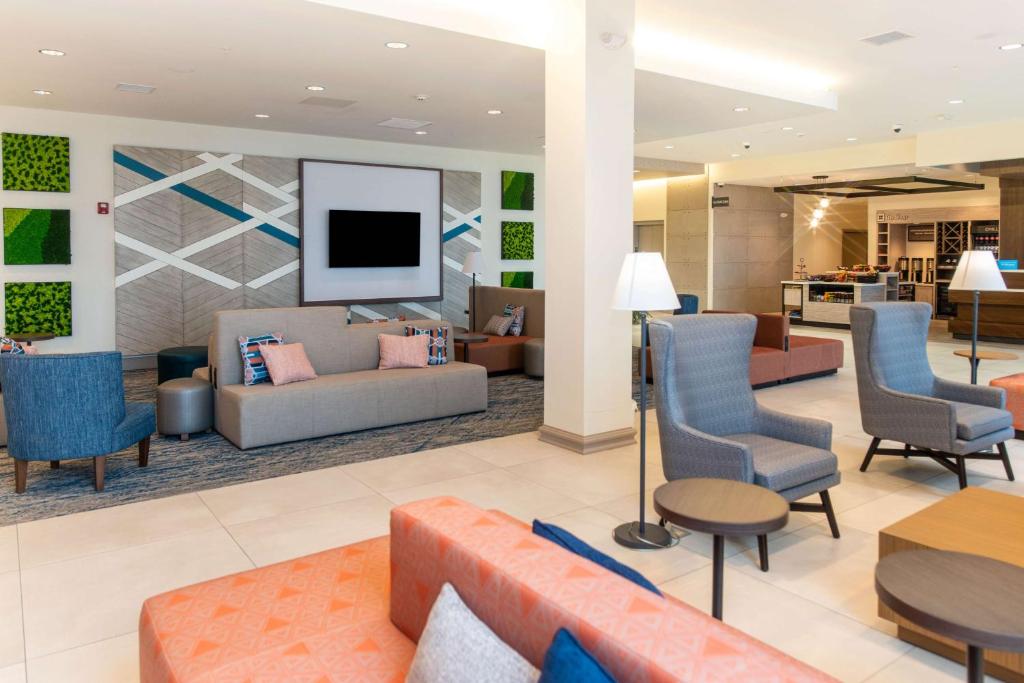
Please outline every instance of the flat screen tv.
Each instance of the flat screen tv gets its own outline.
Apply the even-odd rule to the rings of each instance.
[[[420,266],[420,212],[341,210],[329,210],[329,229],[328,264],[330,268],[376,268]]]

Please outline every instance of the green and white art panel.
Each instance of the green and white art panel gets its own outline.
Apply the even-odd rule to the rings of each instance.
[[[534,224],[530,222],[520,222],[502,221],[501,226],[501,260],[534,260]]]
[[[534,287],[534,273],[531,271],[506,271],[501,273],[501,286],[505,287],[531,289]]]
[[[4,265],[26,265],[71,264],[70,220],[70,211],[63,209],[38,209],[4,208],[2,213],[4,234]]]
[[[2,148],[2,187],[6,191],[70,192],[70,143],[67,137],[12,133],[4,132],[0,137]]]
[[[7,282],[4,287],[5,293],[5,334],[9,336],[21,334],[53,334],[59,337],[72,335],[72,286],[70,282]]]
[[[502,210],[534,210],[534,195],[535,177],[533,173],[527,172],[504,170],[502,174],[502,185],[501,206]]]

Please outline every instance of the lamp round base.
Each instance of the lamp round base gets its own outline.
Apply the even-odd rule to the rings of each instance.
[[[655,524],[645,523],[642,528],[639,522],[632,522],[623,524],[615,528],[613,535],[615,541],[625,547],[636,550],[654,550],[668,548],[676,545],[679,541],[664,528]]]

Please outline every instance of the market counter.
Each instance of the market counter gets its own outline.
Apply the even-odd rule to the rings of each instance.
[[[849,327],[849,309],[854,304],[885,301],[891,298],[887,296],[887,285],[885,279],[877,283],[834,282],[790,280],[781,282],[783,311],[789,315],[792,324],[802,324],[832,327]]]
[[[1010,289],[1003,291],[981,291],[979,301],[978,332],[981,339],[991,341],[1003,341],[1013,343],[1024,343],[1024,289]],[[957,316],[949,321],[949,330],[957,338],[970,339],[973,321],[973,292],[968,290],[949,290],[949,302],[957,304]]]

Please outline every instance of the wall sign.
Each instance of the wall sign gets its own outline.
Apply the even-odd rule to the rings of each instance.
[[[879,211],[876,216],[876,222],[881,223],[909,223],[910,221],[909,213],[891,212]]]
[[[729,206],[729,196],[713,196],[711,202],[712,208],[723,208]]]

